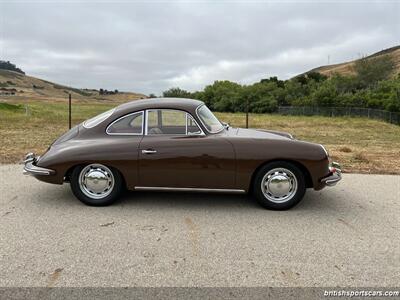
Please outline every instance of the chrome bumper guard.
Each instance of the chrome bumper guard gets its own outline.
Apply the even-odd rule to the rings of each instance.
[[[335,162],[332,162],[329,168],[330,172],[328,176],[321,179],[321,182],[326,184],[328,186],[333,186],[337,184],[342,178],[342,172],[339,164]]]
[[[24,175],[51,175],[55,174],[55,171],[50,169],[39,167],[35,165],[39,157],[38,157],[33,153],[28,153],[25,157],[25,158],[23,162],[24,165],[23,172]]]

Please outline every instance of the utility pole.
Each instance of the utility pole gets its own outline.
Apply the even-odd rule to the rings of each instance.
[[[71,93],[69,93],[69,129],[71,129],[71,122],[72,124],[71,119]]]

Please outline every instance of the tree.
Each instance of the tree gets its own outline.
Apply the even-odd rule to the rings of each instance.
[[[294,78],[296,80],[303,85],[306,85],[308,83],[308,79],[306,75],[302,74],[303,75],[299,75]]]
[[[265,83],[274,82],[276,83],[278,87],[284,88],[284,82],[283,80],[279,80],[277,76],[272,76],[274,77],[271,77],[267,79],[262,79],[261,78],[260,83]]]
[[[370,58],[358,64],[358,75],[348,76],[336,74],[329,78],[316,72],[310,72],[285,81],[280,80],[276,77],[271,77],[249,85],[242,85],[229,81],[216,81],[202,90],[191,93],[179,88],[172,88],[162,94],[167,97],[187,97],[204,101],[212,110],[227,112],[245,112],[249,102],[249,111],[256,113],[275,112],[278,106],[307,106],[364,107],[377,108],[395,112],[400,110],[400,75],[395,78],[389,79],[392,63],[388,63],[388,58]]]
[[[314,90],[310,96],[311,102],[318,106],[335,106],[338,94],[334,82],[330,80],[331,81],[326,81],[319,85],[317,89]]]
[[[307,78],[311,79],[317,82],[321,82],[327,79],[328,77],[318,72],[312,71],[313,72],[309,72],[305,75],[307,75]]]
[[[278,106],[278,102],[276,97],[277,83],[273,81],[266,81],[258,83],[244,87],[243,94],[242,98],[249,102],[249,111],[251,112],[258,113],[275,112]]]
[[[226,81],[216,81],[211,85],[206,86],[202,96],[202,100],[212,109],[218,111],[235,112],[244,111],[244,104],[241,91],[242,87],[241,85],[230,81],[224,80]]]
[[[394,68],[394,64],[390,56],[386,55],[385,56],[373,58],[363,58],[357,61],[356,62],[354,68],[356,72],[359,83],[361,88],[367,88],[375,86],[380,80],[388,79]]]
[[[191,93],[187,91],[179,88],[180,87],[173,87],[175,88],[170,88],[170,89],[163,92],[163,97],[184,98],[190,98]]]
[[[26,74],[21,69],[16,67],[16,65],[11,63],[12,62],[0,60],[0,69],[13,71],[16,72],[23,74]]]

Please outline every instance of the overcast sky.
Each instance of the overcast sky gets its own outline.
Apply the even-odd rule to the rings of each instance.
[[[102,88],[160,94],[164,89],[177,86],[191,91],[202,88],[216,80],[230,80],[246,84],[271,76],[276,76],[285,79],[321,65],[349,60],[400,44],[400,1],[346,1],[315,2],[277,1],[272,2],[256,1],[188,1],[158,2],[142,1],[72,1],[0,1],[0,59],[9,60],[24,70],[27,74],[58,83],[83,88]]]

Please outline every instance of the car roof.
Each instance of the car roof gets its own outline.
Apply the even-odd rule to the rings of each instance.
[[[199,106],[205,103],[198,100],[183,98],[151,98],[149,99],[145,99],[132,101],[121,105],[116,108],[116,113],[121,114],[139,110],[150,109],[162,108],[171,109],[179,109],[191,112],[194,112],[198,106]]]

